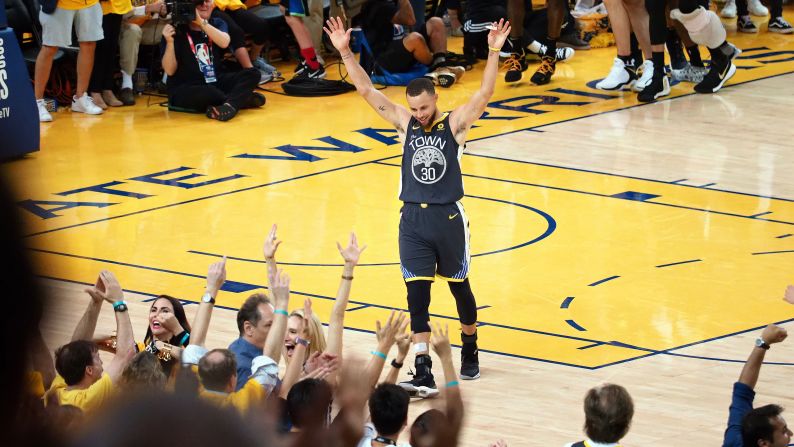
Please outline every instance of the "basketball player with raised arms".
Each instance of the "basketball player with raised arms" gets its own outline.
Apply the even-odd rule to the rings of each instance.
[[[402,274],[405,281],[416,355],[415,364],[416,371],[412,380],[400,384],[413,396],[428,397],[438,394],[428,349],[431,332],[429,321],[430,289],[435,276],[446,280],[455,299],[462,330],[461,379],[475,379],[480,377],[476,332],[477,308],[468,278],[470,263],[468,219],[460,202],[464,194],[460,162],[468,130],[482,114],[494,91],[498,68],[500,50],[510,32],[510,22],[493,23],[488,38],[489,51],[481,85],[468,102],[447,113],[442,113],[437,106],[438,98],[431,80],[422,77],[411,81],[406,88],[408,109],[391,101],[373,86],[366,72],[357,62],[349,47],[351,29],[345,30],[342,20],[337,17],[329,19],[325,31],[338,51],[358,92],[377,113],[396,128],[403,147],[399,198],[403,203],[399,228],[399,248]]]

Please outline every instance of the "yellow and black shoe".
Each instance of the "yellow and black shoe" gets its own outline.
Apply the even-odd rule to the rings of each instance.
[[[456,74],[448,67],[439,67],[424,75],[424,77],[430,79],[433,83],[435,85],[445,88],[449,88],[456,82],[457,78]]]
[[[531,82],[536,85],[544,85],[549,83],[555,71],[557,59],[553,57],[549,56],[543,56],[541,60],[541,65],[536,71],[531,78]]]
[[[527,70],[528,66],[526,60],[525,54],[522,50],[520,53],[511,53],[509,57],[503,62],[503,67],[506,71],[505,76],[505,83],[514,83],[520,81],[522,77],[522,72]]]

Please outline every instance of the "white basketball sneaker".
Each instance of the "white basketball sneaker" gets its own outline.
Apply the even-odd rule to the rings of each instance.
[[[37,105],[40,122],[50,122],[54,120],[52,116],[47,109],[45,99],[36,99]]]
[[[627,65],[619,57],[615,57],[612,67],[607,77],[603,79],[596,84],[596,89],[607,90],[618,90],[627,85],[630,86],[637,78],[635,70],[633,66]]]
[[[80,98],[74,96],[72,101],[71,110],[74,112],[83,113],[91,115],[99,115],[103,113],[102,109],[94,103],[93,99],[85,92]]]

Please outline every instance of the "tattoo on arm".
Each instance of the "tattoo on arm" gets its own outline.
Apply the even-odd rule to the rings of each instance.
[[[385,106],[381,105],[379,105],[378,108],[381,112],[384,112],[386,110]]]

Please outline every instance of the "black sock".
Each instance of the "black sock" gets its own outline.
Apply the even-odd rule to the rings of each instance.
[[[654,65],[654,76],[660,76],[664,75],[664,51],[658,52],[654,51],[652,54],[652,61]]]
[[[446,60],[446,53],[437,53],[433,54],[433,60],[431,65],[432,67],[436,67],[440,66],[444,64]]]
[[[636,66],[640,66],[643,62],[644,58],[637,39],[635,34],[631,32],[631,55],[635,62]]]
[[[686,48],[687,52],[689,56],[689,60],[691,65],[697,67],[704,67],[703,61],[702,61],[698,45],[696,44]]]
[[[631,55],[625,56],[618,55],[618,57],[624,64],[624,65],[632,67],[636,67],[634,58]]]
[[[513,53],[519,54],[523,54],[524,53],[522,43],[522,39],[519,37],[510,37],[508,38],[508,42],[510,45],[510,51]]]
[[[719,49],[710,49],[711,58],[714,65],[720,66],[724,65],[727,61],[727,57],[720,52]]]
[[[682,69],[686,64],[686,59],[684,55],[682,43],[675,29],[669,27],[667,31],[666,45],[671,61],[672,69]]]
[[[544,56],[551,57],[556,59],[557,41],[557,39],[547,38],[547,44],[546,51]]]

